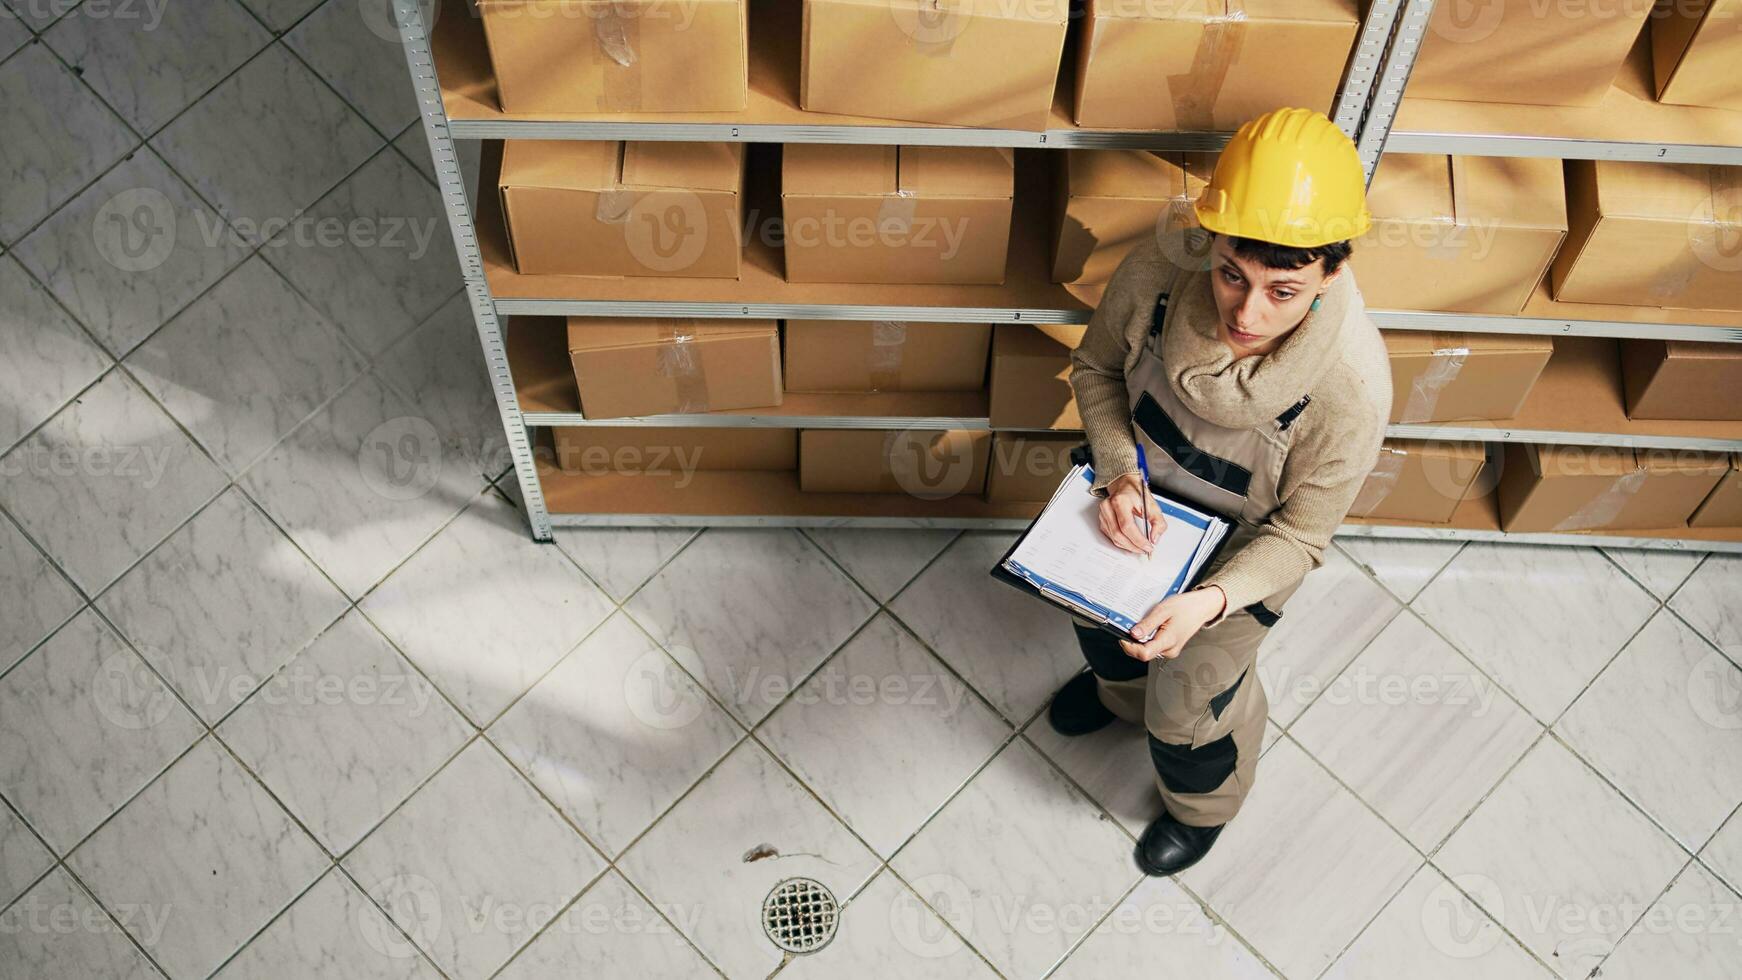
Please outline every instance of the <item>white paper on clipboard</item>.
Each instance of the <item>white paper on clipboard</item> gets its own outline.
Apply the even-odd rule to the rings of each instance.
[[[1159,495],[1155,498],[1166,519],[1166,529],[1149,559],[1120,549],[1108,541],[1097,524],[1101,499],[1088,492],[1095,478],[1089,466],[1077,465],[1063,481],[1029,531],[1005,561],[1005,567],[1049,595],[1080,611],[1085,616],[1130,629],[1157,603],[1192,581],[1231,527],[1225,519]]]

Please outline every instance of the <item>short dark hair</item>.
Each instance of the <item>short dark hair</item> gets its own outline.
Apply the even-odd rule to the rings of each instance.
[[[1270,269],[1291,270],[1307,267],[1320,259],[1324,259],[1324,272],[1327,276],[1335,272],[1352,253],[1352,243],[1347,240],[1320,246],[1300,248],[1236,236],[1228,236],[1232,248],[1241,258],[1256,261]]]

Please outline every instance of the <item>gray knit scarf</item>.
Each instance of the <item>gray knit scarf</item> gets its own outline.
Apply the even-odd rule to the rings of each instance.
[[[1300,400],[1337,359],[1347,323],[1365,312],[1351,273],[1345,272],[1324,293],[1316,310],[1310,312],[1271,353],[1237,359],[1217,334],[1218,318],[1209,271],[1182,271],[1173,284],[1162,336],[1162,361],[1174,393],[1201,419],[1228,428],[1251,428],[1272,420]]]

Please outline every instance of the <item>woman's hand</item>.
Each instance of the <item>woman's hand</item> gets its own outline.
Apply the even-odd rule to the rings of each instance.
[[[1100,503],[1098,513],[1099,528],[1110,542],[1121,549],[1138,554],[1149,554],[1165,529],[1165,519],[1139,473],[1127,473],[1113,480],[1108,486],[1108,494]],[[1146,538],[1139,520],[1146,513],[1151,533]]]
[[[1175,594],[1156,604],[1132,630],[1133,637],[1148,636],[1153,630],[1154,634],[1145,642],[1120,638],[1121,647],[1128,656],[1145,663],[1158,657],[1171,659],[1179,656],[1182,648],[1207,622],[1221,614],[1227,598],[1219,585]]]

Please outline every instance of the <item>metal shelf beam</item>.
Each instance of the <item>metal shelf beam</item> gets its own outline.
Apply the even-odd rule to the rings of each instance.
[[[553,514],[551,520],[555,527],[805,527],[916,528],[1021,531],[1031,523],[1025,519],[985,518],[912,518],[719,515],[678,517],[662,514]],[[1349,524],[1340,528],[1335,536],[1343,538],[1494,542],[1537,545],[1593,547],[1742,554],[1742,542],[1698,541],[1591,534],[1534,533],[1424,526]]]
[[[963,322],[1087,324],[1092,311],[1086,310],[961,307],[869,306],[763,303],[750,304],[648,301],[597,301],[550,299],[497,299],[494,306],[499,315],[557,316],[680,317],[784,319],[894,320],[932,322]]]

